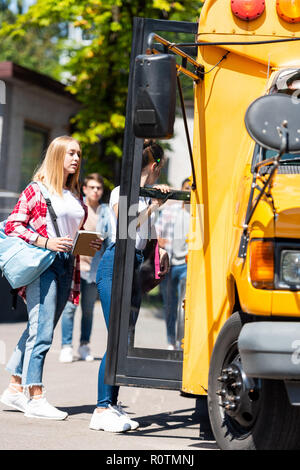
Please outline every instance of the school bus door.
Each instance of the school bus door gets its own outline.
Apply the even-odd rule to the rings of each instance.
[[[158,349],[149,347],[136,347],[129,342],[129,324],[132,288],[135,245],[135,240],[122,236],[120,227],[118,223],[112,291],[111,310],[107,349],[105,382],[109,384],[175,389],[181,389],[183,352],[179,350]],[[184,33],[189,35],[189,42],[194,42],[194,36],[197,32],[197,23],[180,22],[135,18],[134,23],[127,105],[120,189],[120,196],[127,196],[127,227],[131,223],[134,217],[128,214],[128,207],[137,203],[140,191],[141,157],[143,145],[143,139],[134,137],[131,110],[134,91],[133,86],[133,64],[136,56],[146,52],[149,34],[155,32],[167,37],[174,33]],[[196,48],[190,48],[188,54],[196,56]],[[125,210],[120,201],[119,208],[119,221],[121,212]]]

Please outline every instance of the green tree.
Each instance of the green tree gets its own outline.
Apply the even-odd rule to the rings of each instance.
[[[126,104],[133,17],[138,16],[161,19],[196,21],[199,16],[202,1],[190,0],[175,1],[165,0],[38,0],[26,13],[19,16],[17,22],[13,27],[5,25],[0,32],[0,37],[6,35],[21,38],[25,35],[28,27],[50,28],[65,21],[79,28],[92,40],[88,45],[65,42],[65,53],[69,58],[66,67],[70,75],[68,89],[83,105],[73,121],[75,131],[74,135],[81,142],[86,160],[85,171],[99,171],[105,176],[107,184],[111,185],[116,173],[116,164],[122,156],[123,135],[125,124],[125,110]]]
[[[56,79],[60,79],[61,69],[59,61],[60,53],[59,42],[60,26],[55,24],[44,28],[40,27],[36,24],[28,24],[21,35],[14,35],[13,29],[16,23],[18,17],[24,13],[25,6],[23,0],[18,0],[16,6],[17,14],[11,10],[11,0],[0,0],[0,24],[6,23],[9,27],[11,33],[1,35],[0,61],[12,61],[18,64],[51,76]]]

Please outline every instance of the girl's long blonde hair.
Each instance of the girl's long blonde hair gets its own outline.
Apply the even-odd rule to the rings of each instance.
[[[61,136],[54,139],[50,144],[47,150],[44,160],[33,176],[33,181],[39,181],[45,184],[50,192],[55,192],[62,197],[64,170],[64,160],[66,153],[67,147],[70,142],[75,142],[80,146],[79,142],[75,139],[69,136]],[[80,195],[80,190],[79,179],[81,158],[76,171],[76,173],[68,175],[67,184],[67,188],[78,196]]]

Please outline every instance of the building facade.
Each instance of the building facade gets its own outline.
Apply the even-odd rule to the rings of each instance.
[[[0,80],[2,92],[0,98],[0,197],[0,220],[6,217],[7,211],[13,204],[14,200],[29,182],[36,167],[40,164],[47,146],[52,139],[60,135],[70,134],[70,118],[79,110],[79,103],[65,89],[63,84],[46,76],[17,65],[11,62],[0,62]],[[8,205],[7,195],[12,203]]]

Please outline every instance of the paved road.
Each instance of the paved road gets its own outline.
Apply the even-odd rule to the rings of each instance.
[[[50,421],[25,418],[22,413],[8,409],[0,403],[0,449],[36,449],[133,450],[190,450],[217,449],[214,440],[201,440],[199,436],[199,417],[195,412],[195,400],[181,396],[177,391],[122,387],[119,397],[129,415],[140,422],[140,427],[137,431],[120,434],[114,434],[89,430],[88,425],[96,402],[97,376],[100,360],[106,347],[106,333],[99,302],[97,303],[91,344],[96,360],[90,364],[78,360],[70,364],[62,364],[58,362],[61,334],[59,324],[55,333],[54,343],[46,358],[44,377],[48,401],[69,413],[69,418],[63,422]],[[7,386],[8,374],[4,369],[4,343],[6,348],[6,360],[9,357],[25,325],[24,323],[2,324],[0,326],[0,386],[0,393]],[[80,310],[78,310],[75,323],[74,342],[77,349],[79,334]],[[154,329],[164,332],[163,319],[156,316]],[[150,315],[145,321],[151,324]]]

